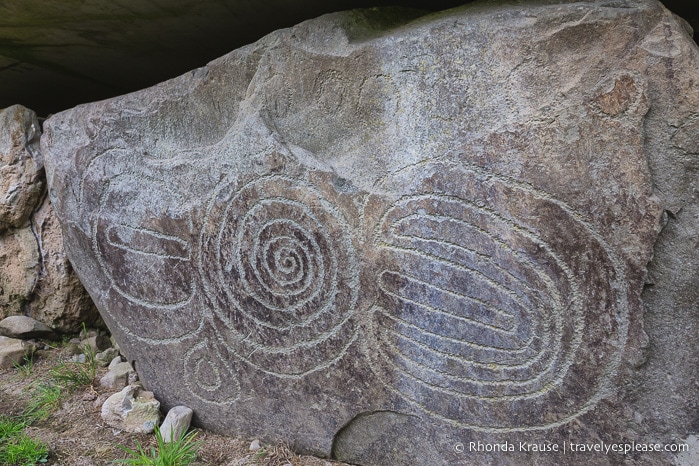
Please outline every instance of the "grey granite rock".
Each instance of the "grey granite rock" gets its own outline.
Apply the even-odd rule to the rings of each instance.
[[[16,365],[21,364],[26,356],[30,356],[35,351],[36,347],[32,344],[23,340],[0,336],[0,370],[10,369]]]
[[[110,364],[108,372],[100,380],[100,385],[102,388],[114,390],[120,390],[130,384],[130,379],[135,372],[130,363],[126,362],[122,362],[112,365]]]
[[[24,339],[44,338],[51,339],[56,339],[58,336],[53,330],[44,324],[30,317],[24,316],[10,316],[0,321],[0,334],[11,338]]]
[[[160,428],[160,431],[164,442],[169,443],[174,440],[176,441],[182,437],[186,433],[189,428],[193,414],[193,410],[185,406],[175,406],[169,410]]]
[[[677,343],[695,358],[697,294],[696,219],[699,57],[683,25],[654,0],[613,0],[603,3],[480,3],[415,20],[415,11],[369,10],[329,15],[268,36],[188,74],[140,92],[62,112],[47,120],[42,145],[52,202],[63,225],[67,252],[125,355],[167,407],[184,404],[194,409],[200,425],[228,434],[287,440],[301,450],[362,464],[563,464],[571,459],[559,453],[473,451],[473,444],[556,444],[635,441],[662,442],[685,437],[695,425],[686,399],[697,399],[696,367],[684,383]],[[671,453],[640,452],[633,458],[650,463],[673,461]],[[660,334],[659,327],[681,326],[686,339]],[[664,414],[654,414],[653,405],[665,389],[677,396],[663,396]],[[647,268],[655,269],[662,272],[649,292]],[[670,318],[668,305],[674,298],[685,304]],[[591,455],[584,461],[607,464],[609,457]],[[644,304],[656,322],[644,328]]]
[[[100,352],[95,355],[95,360],[98,366],[103,367],[109,366],[112,361],[119,356],[119,352],[114,348],[108,348],[101,352]]]
[[[139,385],[129,385],[119,392],[112,395],[103,403],[101,410],[101,416],[105,423],[116,430],[134,433],[151,433],[158,424],[160,416],[159,411],[160,403],[155,398],[152,392],[146,391]]]
[[[9,228],[19,228],[27,225],[30,217],[43,192],[42,162],[39,153],[39,138],[41,131],[36,115],[30,110],[18,105],[14,105],[5,109],[0,109],[0,233]]]

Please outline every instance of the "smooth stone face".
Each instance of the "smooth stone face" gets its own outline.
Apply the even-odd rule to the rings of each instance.
[[[193,414],[193,410],[185,406],[175,406],[169,410],[162,425],[160,427],[160,431],[164,442],[169,443],[174,440],[176,441],[182,437],[186,433],[189,428]]]
[[[395,9],[332,14],[276,33],[185,75],[144,91],[60,113],[47,120],[42,142],[52,202],[64,229],[67,252],[126,356],[167,406],[190,405],[202,426],[228,434],[287,440],[299,449],[361,464],[521,463],[521,454],[492,454],[459,449],[470,443],[596,441],[603,435],[657,441],[663,431],[684,435],[691,424],[675,416],[662,430],[636,423],[638,377],[649,356],[641,295],[664,209],[677,202],[692,203],[689,178],[667,178],[662,170],[682,171],[679,154],[690,158],[694,111],[668,87],[666,69],[672,69],[690,102],[698,100],[697,51],[680,23],[656,2],[616,1],[600,4],[475,5],[412,22]],[[565,464],[566,457],[556,453],[535,458],[546,464]],[[672,133],[681,127],[691,134],[671,144]],[[666,189],[654,191],[656,177]]]
[[[28,356],[32,354],[36,348],[33,344],[23,341],[23,340],[0,336],[0,370],[10,369],[13,367],[22,363],[25,356]]]
[[[53,330],[44,324],[30,317],[24,316],[10,316],[0,321],[0,334],[8,337],[21,339],[44,338],[56,338],[57,336]]]

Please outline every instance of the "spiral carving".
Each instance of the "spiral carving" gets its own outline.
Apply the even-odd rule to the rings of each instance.
[[[226,183],[218,190],[207,217],[207,227],[202,236],[202,273],[207,279],[207,291],[213,303],[217,330],[229,348],[244,360],[262,371],[281,376],[297,377],[326,366],[341,356],[356,336],[352,317],[357,300],[358,276],[356,259],[342,215],[314,188],[302,181],[279,175],[261,177],[235,190],[233,183]]]
[[[425,190],[401,198],[388,208],[376,229],[375,240],[386,266],[377,272],[379,294],[371,323],[372,348],[368,348],[374,370],[389,388],[411,404],[433,416],[474,429],[492,431],[540,429],[563,423],[591,408],[600,399],[619,362],[627,331],[627,308],[623,285],[623,269],[601,237],[567,205],[526,185],[476,169],[453,168],[439,165],[423,172]]]

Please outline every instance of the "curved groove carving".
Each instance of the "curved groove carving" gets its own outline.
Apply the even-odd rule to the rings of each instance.
[[[167,187],[163,182],[144,175],[108,173],[109,158],[124,155],[116,151],[92,164],[82,179],[81,189],[87,188],[91,196],[82,198],[83,205],[93,202],[95,213],[91,221],[91,244],[97,263],[110,288],[103,298],[102,308],[115,316],[114,321],[128,334],[140,340],[156,344],[176,342],[191,335],[202,327],[201,316],[184,309],[198,308],[196,279],[192,265],[192,244],[193,221],[180,196]],[[147,181],[150,189],[134,191],[133,186],[137,186]],[[151,325],[153,316],[165,317],[159,326]],[[153,210],[156,205],[160,206],[157,212]]]
[[[185,376],[183,380],[189,391],[196,397],[205,402],[217,405],[226,405],[231,404],[239,398],[241,391],[239,381],[225,365],[223,360],[212,350],[211,346],[206,340],[195,345],[185,353],[183,363]]]
[[[342,216],[318,191],[303,181],[280,175],[261,177],[235,190],[234,183],[222,183],[209,208],[201,238],[201,269],[207,295],[213,304],[216,326],[222,340],[232,352],[259,370],[282,377],[298,377],[327,366],[341,357],[356,337],[355,325],[352,319],[358,295],[358,268],[347,225]]]
[[[425,170],[423,190],[399,199],[388,208],[375,230],[375,244],[382,253],[386,266],[376,274],[379,292],[371,320],[369,352],[374,370],[389,388],[417,408],[433,416],[474,429],[492,431],[541,429],[561,424],[591,408],[602,397],[617,366],[627,333],[627,310],[622,267],[600,236],[567,205],[524,184],[476,169],[450,168],[439,165]]]

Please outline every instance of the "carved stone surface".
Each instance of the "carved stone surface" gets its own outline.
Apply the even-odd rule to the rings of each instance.
[[[664,210],[674,203],[693,203],[689,181],[670,181],[657,170],[683,170],[671,152],[678,146],[694,168],[695,112],[681,114],[667,85],[667,69],[683,77],[681,83],[699,82],[696,48],[680,23],[657,3],[619,0],[601,4],[474,6],[412,21],[414,12],[372,10],[333,14],[270,35],[190,73],[141,92],[65,111],[47,120],[42,141],[51,198],[64,229],[67,252],[126,356],[165,406],[188,405],[196,412],[195,422],[221,432],[289,441],[296,448],[361,464],[566,463],[564,456],[469,451],[469,442],[578,442],[670,439],[687,433],[691,422],[678,416],[659,430],[638,422],[638,378],[648,357],[641,296]],[[699,100],[699,89],[687,83],[684,98]],[[668,454],[638,455],[647,461],[668,461]],[[669,187],[661,193],[653,189],[656,176]]]

